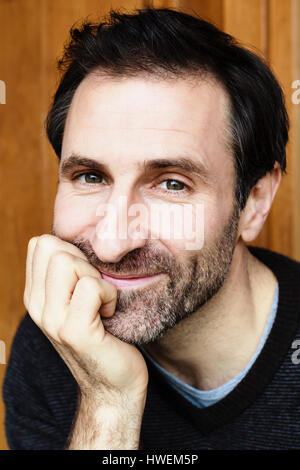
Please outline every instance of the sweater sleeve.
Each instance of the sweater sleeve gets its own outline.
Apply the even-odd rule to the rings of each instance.
[[[46,337],[27,314],[22,321],[14,338],[3,387],[3,396],[6,412],[5,425],[8,444],[11,450],[57,450],[65,448],[68,436],[76,410],[77,387],[74,380],[66,366]]]

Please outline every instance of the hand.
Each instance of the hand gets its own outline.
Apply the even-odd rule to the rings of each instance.
[[[101,317],[110,317],[115,313],[117,294],[116,287],[102,278],[98,270],[90,264],[84,254],[75,246],[52,235],[44,235],[30,239],[26,267],[26,284],[24,294],[24,303],[31,317],[49,339],[69,368],[77,382],[82,396],[96,403],[114,406],[116,402],[121,403],[124,397],[135,403],[140,401],[144,403],[148,384],[148,370],[143,357],[135,346],[122,341],[104,329]]]

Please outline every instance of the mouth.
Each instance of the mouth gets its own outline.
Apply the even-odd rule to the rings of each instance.
[[[102,278],[110,282],[119,288],[140,286],[154,281],[159,279],[164,273],[160,273],[152,275],[141,275],[137,276],[133,274],[123,275],[109,275],[100,270]]]

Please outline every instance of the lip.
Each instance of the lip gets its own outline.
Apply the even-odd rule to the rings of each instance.
[[[100,271],[101,275],[103,279],[108,281],[115,285],[117,287],[133,287],[148,283],[160,277],[163,273],[159,273],[152,275],[147,275],[145,276],[141,275],[137,277],[133,277],[133,275],[125,275],[119,276],[113,275],[109,275],[102,271]]]
[[[107,272],[100,270],[101,275],[103,274],[111,278],[120,279],[135,279],[148,277],[152,277],[158,274],[162,274],[160,273],[156,273],[151,275],[147,274],[141,274],[137,275],[133,274],[124,274],[120,275],[107,273]]]

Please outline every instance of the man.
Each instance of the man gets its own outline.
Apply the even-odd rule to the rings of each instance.
[[[28,249],[24,301],[28,312],[15,337],[4,387],[7,435],[11,449],[258,449],[299,448],[299,414],[300,369],[293,357],[296,341],[300,338],[299,315],[299,263],[272,251],[245,246],[257,237],[268,215],[286,165],[285,148],[288,136],[288,120],[280,86],[263,61],[207,22],[169,9],[147,9],[128,15],[111,11],[107,22],[75,29],[60,65],[64,72],[48,117],[47,135],[61,163],[52,234],[31,238]],[[165,220],[175,206],[182,217],[162,228],[147,217],[162,210]],[[168,236],[167,227],[172,235],[177,227],[185,229],[181,237]],[[179,209],[192,209],[190,220]],[[135,219],[137,206],[141,217]]]

